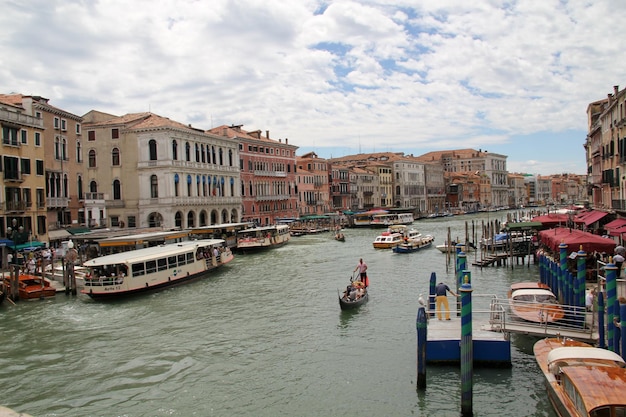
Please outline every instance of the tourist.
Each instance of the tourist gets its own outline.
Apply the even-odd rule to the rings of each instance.
[[[617,278],[620,278],[621,274],[622,265],[623,265],[625,258],[621,254],[617,253],[613,258],[613,262],[617,268],[616,275]]]
[[[442,308],[445,308],[445,314],[446,320],[450,320],[450,313],[449,306],[447,298],[447,292],[450,292],[454,297],[459,296],[451,290],[445,283],[440,282],[435,288],[436,300],[436,306],[437,316],[440,321],[442,318],[442,313],[441,315]]]
[[[364,259],[360,258],[359,263],[353,272],[359,271],[360,277],[360,281],[367,286],[366,280],[367,274],[367,264],[362,260]]]
[[[586,310],[589,312],[593,311],[593,307],[595,294],[595,288],[590,289],[592,290],[587,291],[585,305],[586,303]]]

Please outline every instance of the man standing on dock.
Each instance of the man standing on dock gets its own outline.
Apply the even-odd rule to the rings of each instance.
[[[440,321],[442,318],[441,310],[442,312],[442,307],[445,308],[446,320],[450,320],[450,315],[449,304],[447,298],[447,292],[450,292],[454,297],[459,296],[451,290],[445,283],[439,282],[435,288],[436,300],[436,306],[437,316]]]

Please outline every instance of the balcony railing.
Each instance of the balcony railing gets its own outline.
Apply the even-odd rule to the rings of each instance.
[[[286,172],[284,171],[279,171],[259,170],[255,170],[254,173],[255,176],[260,176],[281,177],[286,177]]]
[[[18,212],[25,211],[28,206],[27,202],[23,201],[6,201],[5,210],[7,211]]]
[[[65,197],[50,197],[46,198],[46,203],[48,208],[67,208],[69,205],[69,198]]]

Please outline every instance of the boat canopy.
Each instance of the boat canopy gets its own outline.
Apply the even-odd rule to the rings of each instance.
[[[626,363],[622,357],[614,352],[600,348],[576,346],[564,347],[556,348],[549,352],[547,358],[548,365],[558,361],[577,360],[583,361],[586,360],[597,360],[612,361],[621,366],[622,367],[626,367]]]

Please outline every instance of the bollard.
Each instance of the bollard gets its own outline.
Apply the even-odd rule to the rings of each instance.
[[[471,272],[467,270],[464,278],[464,282],[460,288],[462,304],[461,323],[461,387],[462,391],[461,404],[461,412],[462,416],[473,416],[473,403],[472,399],[473,393],[473,344],[472,325]]]
[[[425,307],[421,306],[418,310],[416,321],[417,339],[417,388],[422,389],[426,389],[426,356],[427,334],[427,319]]]
[[[606,291],[607,297],[606,301],[607,311],[607,332],[608,350],[615,351],[614,340],[615,325],[614,324],[614,317],[616,317],[616,313],[615,309],[617,297],[617,288],[616,290],[617,281],[616,277],[617,267],[613,264],[612,257],[609,262],[605,267],[606,275]]]
[[[430,317],[434,317],[436,308],[435,295],[436,282],[437,278],[435,272],[431,272],[430,280],[429,293],[429,312]]]

